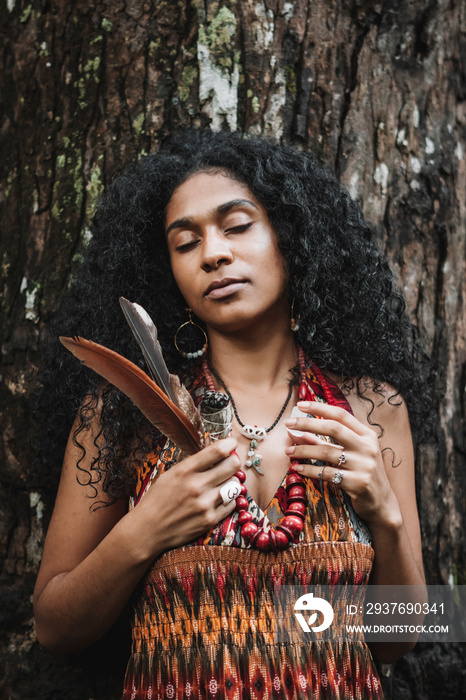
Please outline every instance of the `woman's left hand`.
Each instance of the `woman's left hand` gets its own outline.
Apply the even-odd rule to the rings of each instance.
[[[378,438],[374,430],[360,422],[350,413],[342,408],[318,402],[298,402],[298,408],[309,416],[285,421],[295,445],[284,450],[292,461],[317,460],[325,462],[325,466],[303,464],[296,470],[305,477],[320,478],[324,481],[338,483],[349,495],[356,513],[370,525],[390,522],[401,516],[398,502],[387,477]],[[323,440],[318,436],[328,436],[332,443]]]

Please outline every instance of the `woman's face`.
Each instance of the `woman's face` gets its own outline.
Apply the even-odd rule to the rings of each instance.
[[[246,185],[220,173],[201,172],[191,176],[174,191],[166,210],[166,233],[173,274],[186,303],[208,327],[231,332],[242,330],[262,320],[275,323],[288,318],[287,279],[284,260],[278,246],[277,235],[268,218],[266,211]]]

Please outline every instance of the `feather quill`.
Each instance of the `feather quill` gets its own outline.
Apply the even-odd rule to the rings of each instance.
[[[82,338],[59,337],[62,344],[86,366],[93,370],[123,392],[162,433],[188,454],[194,454],[203,447],[203,436],[182,411],[173,402],[168,396],[144,371],[128,360],[117,353],[103,346]]]
[[[201,416],[191,396],[181,382],[178,376],[170,373],[166,365],[158,338],[157,328],[147,312],[143,307],[120,296],[120,304],[126,319],[142,351],[152,377],[174,404],[178,406],[192,423],[200,434],[204,435],[204,428]]]
[[[137,304],[129,301],[125,297],[120,297],[119,302],[125,317],[142,351],[145,360],[153,379],[175,404],[179,405],[175,393],[170,384],[170,374],[163,357],[162,350],[158,338],[157,329],[151,318],[144,308]]]

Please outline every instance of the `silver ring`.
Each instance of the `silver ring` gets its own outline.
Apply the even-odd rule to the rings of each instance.
[[[344,450],[342,450],[338,462],[338,468],[347,462],[347,458]]]
[[[343,478],[343,471],[339,470],[338,469],[334,475],[333,475],[332,479],[332,483],[336,485],[338,485],[342,482]]]
[[[318,479],[321,480],[323,480],[323,476],[325,468],[329,465],[324,465],[318,475]]]
[[[227,505],[239,496],[241,492],[241,484],[236,480],[232,479],[226,483],[220,488],[219,492],[222,499],[224,505]]]

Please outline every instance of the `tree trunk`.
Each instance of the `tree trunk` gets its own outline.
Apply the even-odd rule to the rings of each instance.
[[[0,140],[3,216],[1,249],[2,281],[2,346],[0,528],[1,574],[0,649],[2,698],[118,699],[124,664],[104,642],[85,657],[56,661],[36,644],[30,598],[56,484],[35,483],[26,475],[34,453],[28,440],[33,422],[28,401],[40,357],[39,337],[68,283],[72,261],[102,188],[130,159],[153,150],[176,126],[205,124],[275,137],[310,150],[337,172],[377,229],[406,297],[410,315],[420,328],[428,349],[444,368],[436,388],[441,404],[439,445],[421,448],[417,456],[418,495],[428,583],[466,583],[465,530],[465,448],[462,420],[466,411],[464,276],[466,215],[466,7],[460,0],[419,0],[372,3],[365,0],[258,0],[215,2],[210,0],[85,2],[2,0],[0,7],[3,42],[0,77],[3,100]],[[420,645],[385,678],[387,698],[456,698],[466,695],[463,652],[455,645]],[[126,654],[128,630],[122,621],[120,637]]]

